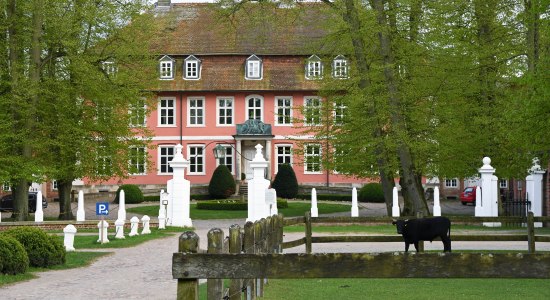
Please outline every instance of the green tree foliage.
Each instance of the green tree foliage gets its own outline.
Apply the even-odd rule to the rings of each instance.
[[[18,227],[7,230],[3,234],[14,238],[22,244],[28,255],[29,261],[31,266],[40,267],[47,267],[65,263],[65,249],[60,240],[55,237],[51,237],[40,228],[32,227]]]
[[[219,165],[215,170],[209,183],[208,190],[210,197],[216,199],[225,199],[234,194],[236,190],[236,183],[227,166],[223,165]]]
[[[27,253],[21,243],[14,238],[8,235],[4,234],[0,234],[0,273],[13,275],[18,274],[25,273],[29,266],[29,259]]]
[[[383,203],[385,200],[384,195],[381,184],[379,183],[368,183],[361,188],[358,194],[358,201],[361,202],[368,202]]]
[[[125,203],[140,203],[144,201],[144,196],[142,192],[138,186],[137,185],[129,184],[124,184],[126,185],[121,185],[118,189],[115,196],[114,203],[119,203],[120,191],[124,190],[125,199]]]
[[[272,187],[277,191],[277,196],[282,198],[291,199],[295,198],[298,194],[299,185],[294,171],[292,167],[288,164],[283,164],[278,166],[278,172],[275,177],[272,183]]]

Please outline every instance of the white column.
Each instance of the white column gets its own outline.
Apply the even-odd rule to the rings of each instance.
[[[124,229],[125,221],[121,219],[117,219],[115,222],[115,228],[116,232],[115,239],[125,239],[124,233]]]
[[[437,186],[434,188],[433,199],[434,203],[433,210],[433,216],[441,216],[441,209],[439,195],[439,189]]]
[[[314,188],[312,188],[311,195],[311,217],[318,217],[318,211],[317,200],[317,196],[316,189]]]
[[[139,219],[135,216],[133,217],[132,217],[130,221],[131,225],[131,230],[129,234],[129,236],[132,236],[139,235],[138,231],[139,223]]]
[[[477,186],[475,192],[475,216],[481,216],[483,211],[482,207],[483,203],[482,195],[480,186]]]
[[[82,190],[80,190],[78,194],[77,210],[77,214],[76,218],[77,222],[81,222],[85,221],[85,217],[84,200],[84,194]]]
[[[484,165],[478,170],[481,176],[481,203],[480,208],[475,211],[477,216],[481,216],[498,217],[498,178],[493,175],[496,171],[490,164],[492,160],[488,157],[484,157],[482,161]],[[498,222],[484,222],[483,225],[490,227],[499,227],[502,225]],[[477,202],[475,207],[477,208]],[[476,202],[478,201],[476,198]]]
[[[357,189],[354,187],[352,190],[352,202],[351,213],[351,217],[358,217],[359,215],[358,205],[357,194]]]
[[[75,226],[71,224],[69,224],[63,229],[64,235],[64,245],[66,252],[75,251],[74,244],[74,238],[77,232],[77,230]]]
[[[535,217],[542,216],[543,206],[543,175],[547,172],[540,167],[538,157],[533,160],[533,166],[529,170],[530,174],[526,178],[526,186],[527,200],[530,201],[530,209],[533,213]],[[542,222],[535,222],[535,227],[542,227]]]
[[[270,184],[269,180],[265,179],[265,170],[267,169],[268,163],[262,155],[262,146],[259,144],[255,146],[256,150],[256,154],[254,158],[250,163],[250,165],[253,171],[253,175],[252,179],[248,181],[248,216],[247,221],[251,221],[253,222],[265,218],[269,215],[269,208],[266,202],[265,196]]]
[[[169,187],[168,193],[170,194],[169,206],[168,225],[179,227],[192,227],[192,221],[190,217],[190,182],[185,179],[185,169],[189,166],[189,162],[183,157],[182,150],[183,146],[179,144],[175,146],[176,152],[172,161],[170,161],[170,166],[173,170],[173,179],[168,183]]]
[[[398,192],[397,187],[395,187],[393,188],[392,199],[393,200],[392,207],[392,217],[399,217],[400,215],[400,210],[398,198]]]
[[[149,234],[151,233],[150,228],[150,217],[146,215],[144,215],[141,220],[143,225],[142,233],[140,234]]]
[[[43,216],[42,197],[42,192],[39,190],[37,193],[36,199],[36,203],[35,218],[35,222],[43,222]]]
[[[116,219],[125,220],[126,220],[125,198],[125,194],[124,190],[121,189],[119,193],[119,199],[118,214],[118,218]]]
[[[265,155],[266,159],[268,162],[272,162],[271,155],[272,148],[271,145],[272,144],[270,140],[266,140],[266,144]],[[268,164],[268,166],[266,170],[267,172],[266,171],[267,176],[266,176],[268,180],[271,180],[271,173],[272,175],[271,168],[271,164]]]
[[[236,171],[237,180],[241,180],[242,167],[242,157],[241,159],[242,151],[242,144],[241,140],[236,140],[236,152],[237,152],[235,156],[236,160],[236,166],[235,173]]]
[[[101,220],[97,225],[97,226],[99,230],[99,236],[97,242],[104,243],[109,243],[108,234],[107,235],[109,225],[107,221],[103,220]]]
[[[166,211],[167,205],[164,205],[165,202],[168,203],[168,194],[163,191],[165,190],[161,190],[160,194],[160,198],[159,213],[158,218],[159,222],[158,229],[165,229],[166,221]]]

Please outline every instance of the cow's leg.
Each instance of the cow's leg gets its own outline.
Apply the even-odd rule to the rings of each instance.
[[[405,252],[408,252],[409,247],[410,243],[406,241],[405,244]]]
[[[416,252],[419,252],[419,241],[415,241],[414,244],[414,246],[416,250]]]
[[[444,246],[444,252],[451,252],[451,241],[450,237],[446,236],[441,236],[442,241]]]

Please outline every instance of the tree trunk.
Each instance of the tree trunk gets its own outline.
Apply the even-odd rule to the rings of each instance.
[[[13,196],[13,206],[14,208],[12,216],[14,219],[14,221],[26,221],[30,219],[29,216],[28,198],[29,182],[24,179],[17,179],[13,187],[12,198]]]
[[[71,202],[72,180],[57,180],[58,185],[59,199],[59,215],[58,220],[73,220],[74,218],[72,211]]]

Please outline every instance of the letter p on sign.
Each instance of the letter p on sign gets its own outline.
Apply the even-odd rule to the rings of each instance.
[[[108,215],[109,213],[109,203],[107,202],[97,202],[96,205],[96,215]]]

